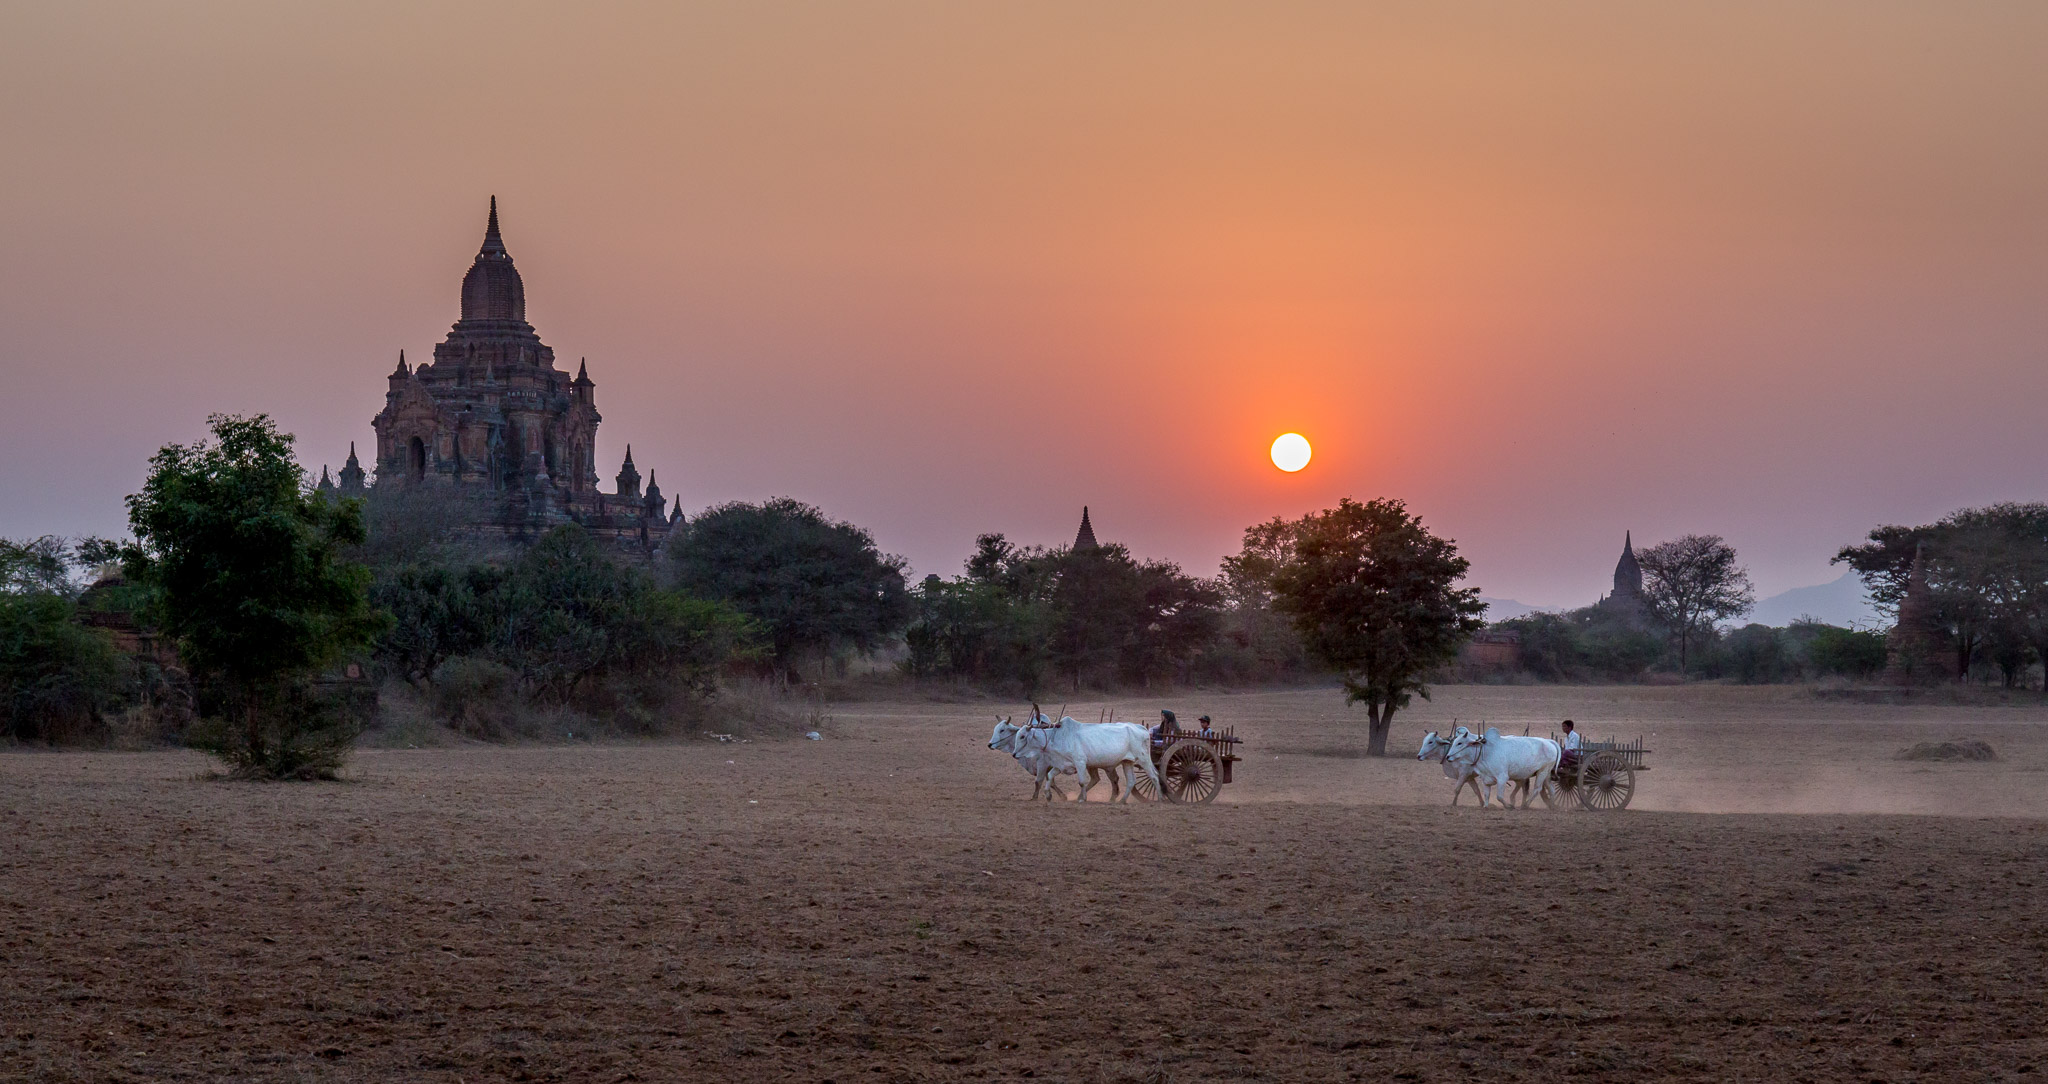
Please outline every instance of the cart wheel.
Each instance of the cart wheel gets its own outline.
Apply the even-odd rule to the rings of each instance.
[[[1579,803],[1586,809],[1596,811],[1612,811],[1625,808],[1631,800],[1635,787],[1634,772],[1624,758],[1612,752],[1600,752],[1582,764],[1578,789]]]
[[[1179,803],[1206,803],[1213,800],[1221,787],[1221,763],[1216,753],[1205,743],[1197,741],[1179,741],[1166,750],[1160,761],[1161,781],[1167,800]]]
[[[1570,787],[1554,772],[1546,781],[1540,796],[1546,808],[1552,811],[1566,811],[1576,802]]]
[[[1137,799],[1145,801],[1159,801],[1159,794],[1153,783],[1151,776],[1141,767],[1133,767],[1130,794]]]

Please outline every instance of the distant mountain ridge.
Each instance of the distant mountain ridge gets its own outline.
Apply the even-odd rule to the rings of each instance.
[[[1854,572],[1847,572],[1830,583],[1790,589],[1759,601],[1744,622],[1783,627],[1803,617],[1811,617],[1832,625],[1866,628],[1882,626],[1886,621],[1870,602],[1864,587]]]
[[[1488,607],[1483,617],[1488,623],[1508,620],[1537,612],[1542,608],[1525,604],[1509,599],[1500,599],[1481,595],[1478,599]]]
[[[1862,583],[1852,571],[1828,583],[1790,589],[1759,601],[1751,613],[1738,622],[1783,627],[1803,618],[1810,617],[1832,625],[1861,628],[1884,627],[1887,621],[1870,603]],[[1489,606],[1483,618],[1490,623],[1508,620],[1539,612],[1561,612],[1556,609],[1529,605],[1515,600],[1482,596],[1479,600]]]

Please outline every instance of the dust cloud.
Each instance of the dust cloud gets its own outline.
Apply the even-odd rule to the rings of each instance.
[[[1788,687],[1593,687],[1461,686],[1440,688],[1396,717],[1386,759],[1365,756],[1365,712],[1345,705],[1336,689],[1179,697],[1160,703],[1188,717],[1207,712],[1246,738],[1235,780],[1219,801],[1448,806],[1453,789],[1438,765],[1414,760],[1423,733],[1459,725],[1555,737],[1559,721],[1570,717],[1589,739],[1643,739],[1648,752],[1629,811],[1735,814],[1873,814],[2048,817],[2048,705],[1979,706],[1848,703]],[[1900,751],[1921,742],[1986,742],[1999,752],[1995,762],[1899,760]],[[1072,705],[1069,713],[1093,720],[1102,705]]]

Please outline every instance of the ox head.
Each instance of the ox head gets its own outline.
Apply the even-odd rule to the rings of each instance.
[[[1429,759],[1441,749],[1446,748],[1446,744],[1440,738],[1438,732],[1430,729],[1425,735],[1417,756],[1417,760],[1424,761]]]
[[[1486,743],[1486,738],[1475,734],[1465,727],[1459,726],[1454,732],[1445,756],[1446,761],[1477,758],[1478,748]],[[1490,734],[1497,734],[1497,731],[1488,730]]]
[[[1049,727],[1027,727],[1018,729],[1012,740],[1011,751],[1014,758],[1024,760],[1041,753],[1048,747],[1050,740]]]
[[[997,721],[992,731],[989,744],[990,750],[1010,751],[1021,728],[1013,724],[1009,717],[997,716]]]

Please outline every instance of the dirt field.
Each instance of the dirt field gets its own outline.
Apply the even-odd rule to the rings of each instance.
[[[2048,711],[1825,704],[1798,690],[1461,688],[1397,720],[1398,760],[1357,756],[1362,717],[1329,691],[1184,698],[1166,705],[1238,724],[1250,757],[1215,806],[1027,806],[1024,774],[986,747],[989,710],[928,704],[845,706],[830,741],[364,752],[346,784],[259,786],[205,780],[206,760],[183,752],[0,755],[0,1077],[41,1081],[214,1080],[300,1081],[1047,1080],[2042,1080],[2048,1073]],[[1411,759],[1422,729],[1459,719],[1543,732],[1567,713],[1595,736],[1645,734],[1653,753],[1633,809],[1606,816],[1452,809],[1440,770]],[[1891,760],[1916,740],[1986,739],[2002,760],[1952,766]]]

